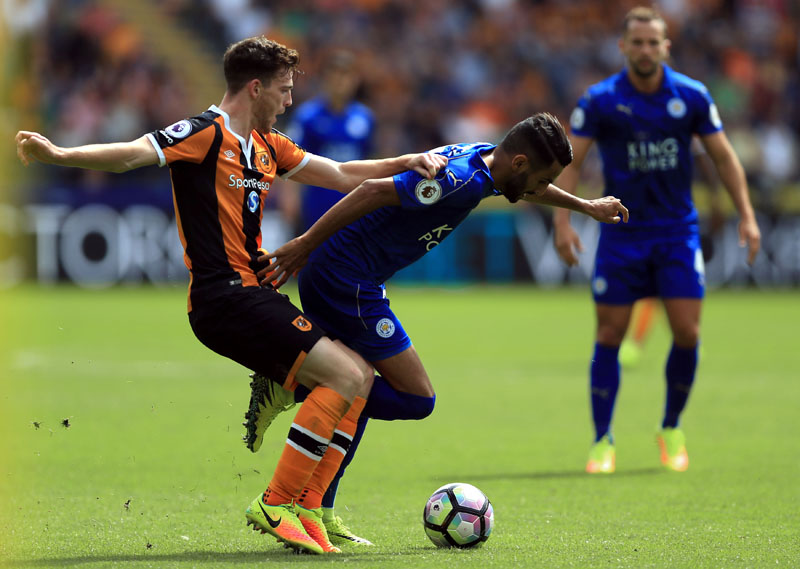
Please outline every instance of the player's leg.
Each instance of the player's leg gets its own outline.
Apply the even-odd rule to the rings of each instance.
[[[325,453],[337,426],[348,411],[357,395],[364,388],[365,374],[358,362],[322,334],[321,329],[307,318],[282,295],[267,289],[249,287],[229,293],[218,303],[215,310],[197,309],[190,316],[193,328],[199,339],[210,348],[281,383],[290,390],[299,382],[311,391],[292,424],[285,446],[267,490],[252,502],[246,513],[248,522],[295,547],[318,553],[324,551],[307,533],[295,512],[294,503],[309,480]]]
[[[308,354],[318,353],[326,343],[332,346],[331,342],[323,337],[320,329],[306,320],[297,308],[276,292],[256,287],[227,289],[223,294],[196,302],[193,297],[193,307],[189,317],[194,333],[207,347],[251,369],[262,371],[273,377],[293,383]],[[272,535],[294,547],[316,553],[322,553],[322,548],[308,535],[294,511],[292,503],[292,489],[283,488],[281,501],[269,503],[264,494],[258,496],[250,505],[245,513],[248,525]],[[343,416],[350,403],[337,394],[333,399],[333,413]],[[302,475],[310,475],[316,463],[312,458],[305,457],[306,461],[295,468]],[[356,380],[344,377],[334,383],[343,384]],[[278,467],[285,467],[287,452]]]
[[[353,459],[369,419],[362,413],[356,425],[356,429],[351,441],[350,446],[335,476],[329,485],[322,499],[322,516],[325,527],[331,541],[335,545],[349,545],[370,546],[374,544],[367,539],[359,536],[351,530],[335,512],[335,504],[340,482],[347,468]]]
[[[611,430],[612,417],[620,382],[620,366],[618,360],[619,348],[628,326],[633,306],[632,304],[624,305],[597,303],[596,307],[597,331],[595,346],[590,368],[590,398],[595,434],[595,441],[590,453],[585,470],[590,473],[612,473],[615,469],[615,452]]]
[[[334,506],[339,483],[357,448],[366,426],[366,418],[395,419],[420,419],[431,413],[435,399],[430,381],[408,336],[399,320],[389,307],[384,287],[332,267],[310,264],[300,274],[298,287],[304,307],[332,336],[345,340],[347,344],[370,361],[383,374],[389,375],[394,383],[407,391],[398,391],[383,376],[376,376],[365,407],[352,440],[346,457],[323,498],[323,512],[328,530],[334,543],[370,544],[370,542],[354,534],[335,514]]]
[[[422,419],[432,412],[435,401],[432,386],[415,350],[410,346],[406,350],[389,358],[373,363],[382,370],[382,374],[390,377],[405,388],[422,394],[407,393],[397,390],[381,376],[376,376],[365,407],[354,428],[353,436],[348,440],[348,448],[338,470],[332,478],[322,499],[322,518],[331,541],[335,545],[351,544],[360,545],[373,545],[370,541],[354,533],[335,512],[335,503],[339,484],[357,449],[369,418],[378,418],[384,420],[409,419]],[[299,387],[296,392],[300,401],[305,396],[303,387]]]
[[[592,281],[592,289],[596,310],[597,330],[592,361],[590,367],[590,382],[592,415],[595,431],[595,442],[586,465],[587,473],[610,473],[615,471],[615,452],[611,426],[620,380],[619,349],[629,325],[634,303],[639,299],[656,295],[654,278],[649,268],[648,258],[652,253],[652,243],[642,240],[634,240],[601,229]]]
[[[253,502],[246,513],[249,522],[254,523],[257,528],[270,533],[292,545],[316,552],[339,552],[330,543],[323,529],[314,523],[314,513],[295,506],[327,454],[330,445],[338,442],[336,429],[354,406],[357,413],[363,405],[363,398],[359,404],[358,394],[363,387],[364,375],[357,362],[327,338],[321,337],[304,358],[291,368],[296,370],[293,378],[291,369],[287,379],[288,384],[294,380],[308,388],[310,392],[294,418],[282,453],[266,491]],[[287,517],[296,531],[298,525],[314,544],[314,548],[288,531],[282,533],[274,524]]]
[[[306,530],[320,545],[326,552],[339,551],[331,541],[326,526],[323,509],[323,497],[347,455],[356,434],[361,413],[371,386],[373,375],[373,368],[356,353],[337,340],[335,344],[345,353],[358,363],[360,371],[364,379],[361,387],[356,395],[350,408],[336,427],[327,450],[309,480],[296,500],[298,516]]]
[[[704,262],[699,236],[695,235],[667,240],[659,246],[659,264],[657,269],[659,288],[673,337],[673,343],[666,364],[666,398],[664,415],[657,439],[659,444],[662,464],[671,471],[686,471],[689,461],[685,443],[685,436],[679,425],[680,417],[687,403],[695,378],[698,363],[699,331],[702,302],[704,294]]]
[[[435,406],[435,393],[429,377],[413,345],[409,345],[405,350],[390,357],[372,362],[379,374],[376,378],[368,401],[366,413],[369,417],[384,420],[418,420],[429,416]]]
[[[699,326],[701,307],[701,299],[673,298],[664,300],[665,309],[673,334],[673,343],[666,364],[666,398],[665,409],[660,432],[657,438],[660,447],[662,464],[671,470],[686,471],[689,463],[685,443],[685,435],[679,427],[680,416],[685,408],[696,374],[698,360]]]

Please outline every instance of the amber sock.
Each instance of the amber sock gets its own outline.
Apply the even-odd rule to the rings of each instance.
[[[298,498],[325,454],[334,432],[335,427],[340,423],[350,407],[349,402],[331,388],[319,386],[313,389],[300,408],[290,429],[285,446],[265,495],[265,500],[268,505],[274,505],[290,503]]]
[[[323,496],[338,470],[346,454],[357,428],[357,422],[366,402],[364,398],[356,397],[348,411],[336,427],[327,451],[316,467],[311,477],[297,500],[299,504],[308,509],[315,509],[321,507]]]

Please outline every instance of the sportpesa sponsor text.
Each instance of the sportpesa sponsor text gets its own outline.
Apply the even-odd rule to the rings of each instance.
[[[238,189],[244,188],[249,189],[258,189],[262,191],[266,191],[269,190],[270,186],[269,182],[265,182],[251,178],[243,178],[239,177],[232,173],[229,177],[229,182],[228,187],[234,187]]]

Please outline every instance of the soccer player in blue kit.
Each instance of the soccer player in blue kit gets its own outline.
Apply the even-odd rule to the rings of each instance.
[[[634,213],[629,224],[601,227],[592,283],[597,319],[596,340],[590,370],[592,413],[596,435],[585,470],[591,473],[615,472],[615,451],[610,424],[620,380],[619,348],[628,327],[634,301],[649,296],[661,297],[674,340],[666,364],[666,406],[657,436],[663,465],[674,472],[689,468],[684,434],[678,425],[694,380],[697,366],[701,303],[704,293],[704,273],[697,214],[691,195],[692,168],[691,143],[693,134],[698,135],[740,215],[739,231],[740,245],[749,247],[748,260],[751,264],[760,247],[760,233],[749,197],[744,171],[723,131],[718,111],[705,86],[665,65],[670,46],[663,18],[652,8],[636,7],[625,16],[619,45],[627,68],[588,89],[572,113],[570,121],[574,160],[558,181],[565,190],[574,192],[582,163],[592,143],[597,140],[603,167],[606,194],[618,195]],[[569,223],[569,212],[559,210],[554,213],[554,243],[559,254],[569,266],[578,263],[576,252],[582,250],[581,242]]]
[[[327,212],[308,231],[268,255],[275,260],[258,273],[278,288],[300,268],[298,287],[305,313],[331,337],[337,338],[362,355],[378,372],[361,416],[385,420],[422,419],[432,412],[436,395],[424,366],[397,316],[390,309],[384,282],[396,272],[417,260],[447,237],[485,197],[503,195],[511,204],[521,200],[573,209],[608,224],[628,220],[628,210],[613,196],[585,201],[551,184],[573,158],[566,132],[554,116],[542,112],[515,125],[497,146],[487,143],[455,144],[430,151],[448,158],[448,162],[431,181],[411,171],[392,177],[366,181]],[[332,543],[366,542],[349,532],[341,537],[334,526],[342,522],[333,513],[333,502],[328,501],[326,527]],[[339,478],[352,457],[365,424],[362,420],[339,472]],[[338,476],[329,488],[327,499],[335,497]]]
[[[322,76],[322,94],[301,104],[293,114],[292,121],[287,129],[287,134],[300,146],[308,152],[342,162],[365,159],[371,155],[375,124],[372,111],[354,98],[360,85],[360,78],[354,53],[337,49],[326,59]],[[307,230],[323,214],[342,197],[343,193],[325,188],[313,187],[304,187],[299,195],[300,202],[299,212],[302,231]],[[290,196],[298,195],[292,192]]]

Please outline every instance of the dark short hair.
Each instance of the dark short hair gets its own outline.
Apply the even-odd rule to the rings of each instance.
[[[297,51],[267,38],[263,35],[247,38],[229,46],[224,55],[223,66],[228,91],[232,93],[239,92],[251,79],[259,79],[267,83],[286,72],[296,70],[299,63],[299,55]]]
[[[524,154],[532,164],[534,168],[546,167],[556,161],[564,168],[571,163],[573,158],[572,148],[565,130],[556,117],[549,113],[540,112],[516,124],[505,136],[498,146],[511,157],[518,154]]]
[[[659,22],[663,29],[664,37],[666,37],[667,31],[667,26],[666,22],[660,14],[655,8],[643,6],[639,6],[631,9],[624,17],[622,29],[623,35],[627,33],[631,22],[636,21],[647,23],[653,21]]]

